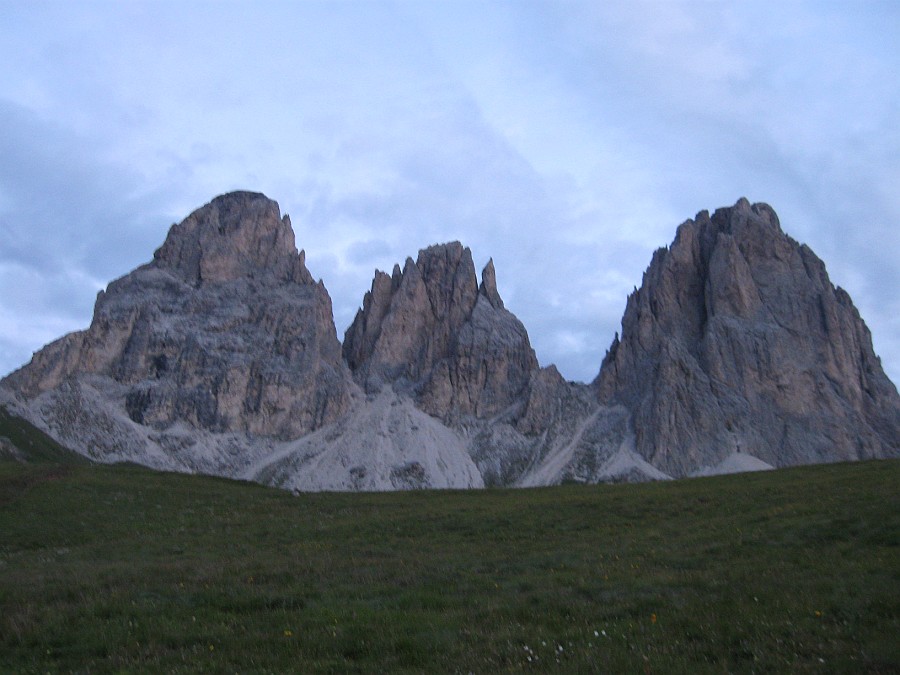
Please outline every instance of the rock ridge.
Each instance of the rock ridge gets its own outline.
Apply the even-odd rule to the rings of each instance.
[[[653,480],[822,462],[900,456],[900,398],[872,349],[871,336],[846,292],[832,285],[820,258],[785,234],[772,207],[742,199],[731,207],[702,212],[678,226],[673,243],[654,252],[641,284],[628,298],[621,325],[591,385],[567,382],[553,365],[540,368],[524,325],[503,305],[492,258],[477,277],[471,251],[458,242],[431,245],[387,272],[377,271],[342,344],[337,339],[329,293],[310,274],[287,215],[261,193],[235,192],[217,197],[172,227],[151,261],[113,282],[98,296],[90,326],[47,345],[27,364],[0,382],[0,403],[79,452],[99,461],[135,461],[159,468],[247,478],[293,490],[356,490],[545,485],[554,483]]]

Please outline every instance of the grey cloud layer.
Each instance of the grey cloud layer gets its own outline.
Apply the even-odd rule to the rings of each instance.
[[[772,203],[789,234],[809,244],[826,261],[834,282],[847,288],[870,327],[889,375],[900,379],[900,281],[897,270],[900,162],[898,55],[893,43],[899,15],[887,2],[855,5],[672,2],[660,3],[450,3],[226,4],[218,11],[156,3],[17,5],[0,29],[0,229],[0,370],[7,372],[60,332],[87,326],[96,288],[149,258],[170,224],[217,194],[236,188],[263,190],[289,213],[313,274],[322,277],[332,295],[339,333],[349,324],[376,267],[387,269],[431,243],[459,239],[471,247],[477,264],[495,258],[501,295],[528,328],[541,363],[555,362],[568,378],[591,380],[654,248],[670,243],[676,225],[700,209],[732,204],[740,196]]]

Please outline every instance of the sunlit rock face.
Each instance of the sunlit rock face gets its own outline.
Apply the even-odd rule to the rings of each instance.
[[[701,213],[681,225],[670,248],[657,250],[639,288],[629,297],[622,325],[622,337],[614,340],[595,383],[601,403],[622,405],[631,411],[638,453],[653,465],[674,476],[687,475],[702,466],[714,466],[732,455],[744,453],[776,466],[900,455],[900,399],[873,351],[871,336],[846,292],[831,285],[823,263],[809,248],[784,235],[775,212],[765,204],[752,204],[742,199],[734,207]]]

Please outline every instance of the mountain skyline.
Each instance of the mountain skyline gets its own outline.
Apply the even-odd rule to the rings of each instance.
[[[0,380],[0,403],[70,448],[100,462],[130,461],[157,468],[243,478],[295,490],[382,490],[636,481],[896,456],[900,450],[900,398],[873,351],[871,335],[848,294],[831,283],[821,258],[785,233],[771,206],[740,199],[734,206],[701,212],[678,227],[670,246],[656,250],[640,287],[629,296],[621,326],[591,385],[567,382],[553,366],[540,368],[525,327],[501,299],[492,260],[478,277],[470,249],[457,242],[427,247],[388,274],[378,272],[341,346],[328,291],[309,274],[288,217],[262,193],[239,191],[218,196],[173,226],[152,260],[113,282],[97,299],[90,328],[64,335],[37,353],[29,364]]]

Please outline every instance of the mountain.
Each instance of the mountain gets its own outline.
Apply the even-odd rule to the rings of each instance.
[[[445,421],[468,415],[483,418],[496,415],[522,396],[538,363],[524,327],[518,319],[505,308],[496,288],[494,267],[491,260],[482,273],[482,283],[478,284],[470,250],[456,242],[420,250],[417,261],[408,258],[402,271],[395,265],[392,277],[377,271],[370,292],[366,293],[362,307],[345,335],[343,353],[357,381],[369,391],[378,389],[386,383],[409,392],[422,410]]]
[[[112,283],[98,296],[90,328],[58,339],[37,353],[29,365],[9,375],[2,384],[30,403],[33,421],[66,444],[96,460],[132,460],[163,468],[230,474],[234,457],[246,456],[257,435],[276,440],[295,439],[340,417],[349,407],[353,385],[343,363],[333,321],[330,298],[323,284],[313,280],[295,246],[289,219],[281,217],[276,203],[259,194],[239,192],[221,196],[175,225],[151,262]]]
[[[631,412],[638,454],[673,477],[687,475],[702,465],[713,465],[748,455],[775,466],[896,456],[900,451],[900,406],[896,389],[884,373],[867,329],[845,291],[831,284],[822,261],[809,249],[783,234],[777,215],[769,206],[741,200],[732,208],[719,209],[711,216],[705,211],[680,226],[670,248],[657,250],[639,289],[628,298],[620,339],[614,340],[595,383],[602,403],[623,405]]]
[[[674,244],[655,253],[639,290],[630,295],[622,323],[593,384],[567,383],[553,366],[540,368],[524,326],[503,304],[491,261],[477,278],[471,252],[459,242],[430,246],[388,274],[378,271],[342,344],[338,341],[328,291],[308,271],[287,217],[282,217],[277,203],[258,193],[236,192],[218,197],[173,227],[152,261],[115,281],[99,294],[90,328],[63,337],[35,354],[31,362],[0,382],[0,403],[74,450],[98,461],[134,461],[158,468],[240,477],[297,490],[366,490],[647,480],[812,463],[900,455],[900,398],[872,350],[870,334],[844,291],[833,287],[819,258],[784,234],[772,208],[740,200],[734,207],[701,213],[679,226]]]

